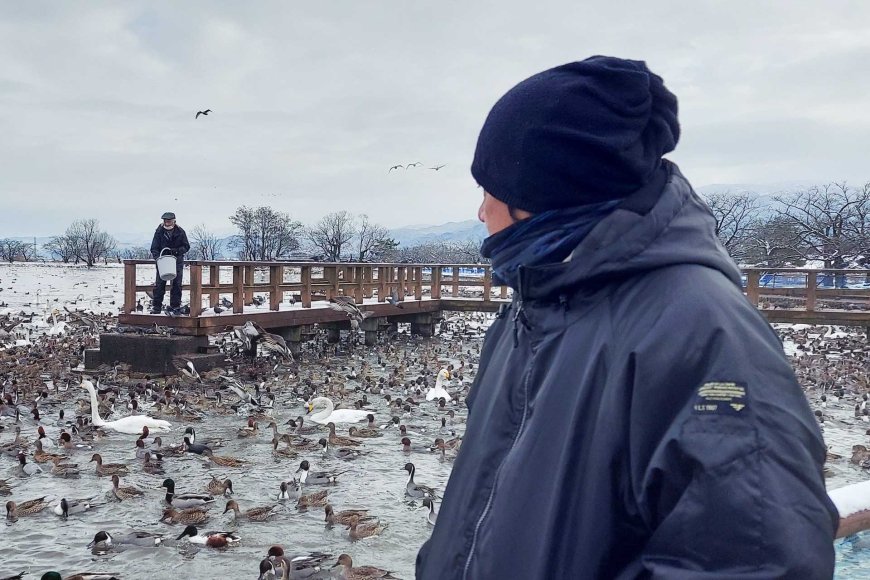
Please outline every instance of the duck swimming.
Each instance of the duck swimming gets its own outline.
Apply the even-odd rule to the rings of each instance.
[[[41,576],[41,580],[120,580],[120,575],[109,573],[100,573],[82,572],[62,577],[58,572],[51,571],[45,573]]]
[[[55,506],[53,510],[56,515],[66,518],[71,514],[81,513],[89,509],[93,506],[89,503],[92,498],[80,499],[70,499],[62,498],[59,503]]]
[[[212,475],[212,480],[207,484],[207,491],[213,495],[220,495],[229,496],[234,493],[232,481],[228,478],[223,481]]]
[[[338,559],[337,563],[333,566],[333,570],[340,568],[341,577],[347,580],[395,580],[395,577],[388,571],[372,566],[366,566],[354,567],[351,556],[347,554],[341,554]]]
[[[338,477],[343,474],[348,472],[349,470],[326,472],[328,471],[310,472],[310,465],[307,460],[303,460],[295,473],[300,474],[299,484],[331,484],[336,483]]]
[[[167,492],[165,498],[166,503],[174,508],[181,509],[204,506],[212,504],[216,501],[212,495],[204,494],[187,493],[181,494],[175,494],[175,482],[171,479],[165,479],[160,487],[166,488]]]
[[[235,500],[229,500],[223,513],[226,513],[232,510],[234,519],[244,518],[253,521],[264,521],[277,514],[274,511],[277,506],[265,506],[255,507],[245,511],[246,512],[241,512],[238,504]]]
[[[170,507],[163,510],[163,514],[160,520],[162,522],[168,522],[174,524],[178,523],[187,525],[194,524],[199,524],[205,522],[209,516],[205,510],[196,508],[192,508],[181,510],[176,510]]]
[[[119,501],[122,501],[144,496],[144,492],[140,489],[134,486],[120,486],[120,480],[119,475],[115,474],[111,476],[113,486],[112,493]]]
[[[176,539],[180,540],[185,537],[188,537],[188,542],[214,548],[221,548],[237,544],[242,539],[237,533],[233,532],[220,531],[198,532],[196,526],[192,525],[188,525],[185,529]]]
[[[431,499],[437,497],[434,489],[424,485],[419,485],[414,482],[415,464],[408,462],[403,469],[409,473],[409,477],[406,486],[405,494],[409,497],[417,499],[427,497]]]
[[[96,473],[100,476],[123,475],[128,475],[128,467],[124,464],[103,464],[103,460],[100,454],[95,453],[89,462],[96,462]]]
[[[8,501],[6,504],[6,509],[7,513],[6,518],[7,520],[14,521],[23,516],[33,515],[41,511],[50,505],[49,502],[45,501],[45,497],[41,497],[36,499],[26,501],[19,504],[13,501]]]
[[[162,545],[163,539],[162,535],[139,531],[135,531],[125,535],[115,536],[105,531],[100,531],[95,534],[94,538],[87,546],[88,549],[93,549],[105,552],[115,547],[120,546],[157,547]]]

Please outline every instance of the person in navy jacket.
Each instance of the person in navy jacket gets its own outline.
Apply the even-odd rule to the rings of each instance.
[[[176,224],[176,215],[172,212],[165,212],[162,216],[162,222],[155,231],[150,250],[152,257],[156,260],[162,254],[176,256],[176,276],[171,282],[169,307],[174,311],[178,311],[181,305],[182,291],[182,280],[184,264],[184,256],[191,248],[185,231]],[[161,279],[158,272],[153,291],[153,296],[151,313],[156,314],[161,313],[167,282]],[[167,253],[162,251],[168,249]]]
[[[547,70],[520,83],[495,103],[480,133],[471,171],[484,193],[479,215],[489,232],[481,253],[492,260],[494,282],[511,286],[514,297],[487,332],[477,377],[469,393],[467,430],[432,535],[417,555],[416,573],[419,580],[480,579],[711,579],[832,578],[834,562],[833,538],[839,515],[826,494],[822,470],[826,446],[775,332],[742,294],[740,272],[715,236],[713,216],[675,164],[662,159],[680,139],[676,98],[644,62],[599,56]]]

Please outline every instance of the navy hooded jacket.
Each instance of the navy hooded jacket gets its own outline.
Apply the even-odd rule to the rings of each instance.
[[[467,429],[432,536],[418,553],[418,580],[482,579],[605,578],[732,579],[831,578],[834,564],[833,537],[839,517],[825,490],[822,469],[826,451],[817,424],[774,331],[741,293],[739,272],[715,237],[713,217],[675,166],[667,164],[665,189],[638,192],[592,230],[566,262],[521,270],[514,300],[489,329],[470,396]]]
[[[150,249],[152,255],[156,260],[160,255],[161,251],[166,248],[174,251],[179,261],[183,258],[183,255],[190,251],[190,245],[185,230],[177,225],[170,230],[165,229],[161,223],[155,231]]]

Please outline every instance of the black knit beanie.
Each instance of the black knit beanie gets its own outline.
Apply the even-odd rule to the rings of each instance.
[[[664,87],[662,78],[651,72],[644,62],[594,55],[583,61],[566,64],[537,74],[521,82],[505,94],[492,108],[480,133],[471,170],[475,179],[487,192],[510,206],[534,213],[550,210],[624,198],[645,185],[660,167],[662,156],[675,148],[679,138],[676,97]]]

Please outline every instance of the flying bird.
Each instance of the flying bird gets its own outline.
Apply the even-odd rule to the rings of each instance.
[[[355,330],[359,327],[359,323],[373,314],[372,311],[363,312],[357,307],[353,298],[346,296],[337,296],[332,298],[327,306],[331,309],[345,313],[351,321],[351,327]]]
[[[197,120],[200,115],[205,115],[207,116],[211,111],[211,109],[208,109],[204,111],[198,111],[195,118],[196,118]]]
[[[389,168],[388,173],[395,169],[401,168],[405,167],[402,165],[395,165]]]
[[[446,164],[441,164],[443,165],[438,165],[434,167],[433,167],[428,168],[437,171],[446,166]]]
[[[409,167],[415,167],[423,164],[420,162],[413,162],[415,163],[410,163],[405,166],[406,171]]]

